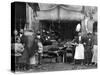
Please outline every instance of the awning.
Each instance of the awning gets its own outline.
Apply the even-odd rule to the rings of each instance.
[[[84,7],[77,5],[70,5],[58,4],[54,4],[42,3],[37,4],[39,5],[40,10],[49,10],[54,8],[58,6],[66,9],[78,11],[82,11],[82,8]]]
[[[36,18],[40,20],[57,20],[58,19],[58,15],[57,8],[54,8],[50,10],[45,10],[37,12],[37,17]]]
[[[81,12],[77,11],[69,10],[62,8],[60,8],[60,19],[63,20],[81,20],[85,17],[84,16]]]
[[[81,8],[77,7],[65,6],[60,5],[62,6],[59,5],[50,5],[52,6],[49,5],[46,7],[47,6],[43,7],[41,5],[40,10],[41,11],[37,11],[37,15],[36,19],[43,20],[78,20],[78,21],[83,19],[84,17],[84,16],[81,12]],[[50,7],[51,7],[51,8],[50,9]]]

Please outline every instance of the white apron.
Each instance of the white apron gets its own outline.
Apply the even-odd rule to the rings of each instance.
[[[78,46],[76,46],[75,50],[75,54],[74,59],[84,59],[84,48],[83,44],[78,44]]]

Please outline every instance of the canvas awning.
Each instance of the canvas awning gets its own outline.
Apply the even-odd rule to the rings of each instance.
[[[81,20],[85,17],[84,16],[81,12],[72,10],[68,10],[63,8],[60,8],[60,19],[63,20]]]
[[[40,20],[80,20],[84,18],[84,16],[81,12],[82,8],[81,6],[75,6],[77,7],[71,6],[57,5],[52,4],[54,5],[52,5],[48,4],[50,5],[46,4],[48,5],[40,5],[40,11],[37,12],[37,17],[36,18]]]
[[[54,8],[50,10],[44,10],[37,12],[37,19],[42,20],[57,20],[58,18],[57,8]]]

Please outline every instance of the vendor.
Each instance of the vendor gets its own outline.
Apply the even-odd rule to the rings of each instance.
[[[83,41],[82,33],[79,32],[77,37],[75,41],[76,46],[75,50],[74,63],[75,65],[76,61],[80,61],[81,63],[81,65],[83,65],[84,57],[84,48],[83,44],[84,40]]]
[[[84,44],[85,48],[85,65],[91,65],[92,57],[93,53],[92,55],[93,43],[93,38],[92,33],[88,33],[86,38],[85,39],[85,46]]]

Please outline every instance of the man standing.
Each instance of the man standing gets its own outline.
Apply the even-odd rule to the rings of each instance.
[[[94,65],[97,65],[97,49],[98,51],[97,42],[97,32],[94,32],[93,41],[93,52],[92,63],[94,63]]]
[[[75,61],[79,60],[78,61],[80,60],[82,66],[83,65],[84,55],[84,51],[83,40],[82,33],[80,33],[79,33],[77,38],[76,36],[75,42],[76,46],[75,51],[75,56],[74,57]]]
[[[43,45],[41,41],[40,42],[40,38],[39,37],[37,41],[38,47],[38,64],[41,65],[41,61],[42,57],[41,59],[43,52]]]
[[[88,33],[86,38],[85,39],[85,45],[84,43],[85,51],[85,65],[91,65],[92,55],[93,42],[92,34],[90,33]]]
[[[23,66],[25,63],[25,68],[28,69],[29,69],[29,66],[32,65],[30,64],[34,62],[30,62],[30,59],[34,60],[32,58],[35,54],[36,53],[38,48],[37,44],[34,40],[35,36],[33,31],[31,30],[26,30],[28,31],[24,31],[24,35],[22,36],[21,40],[24,45],[24,49],[23,54],[19,61],[20,61],[20,64],[21,62]]]

